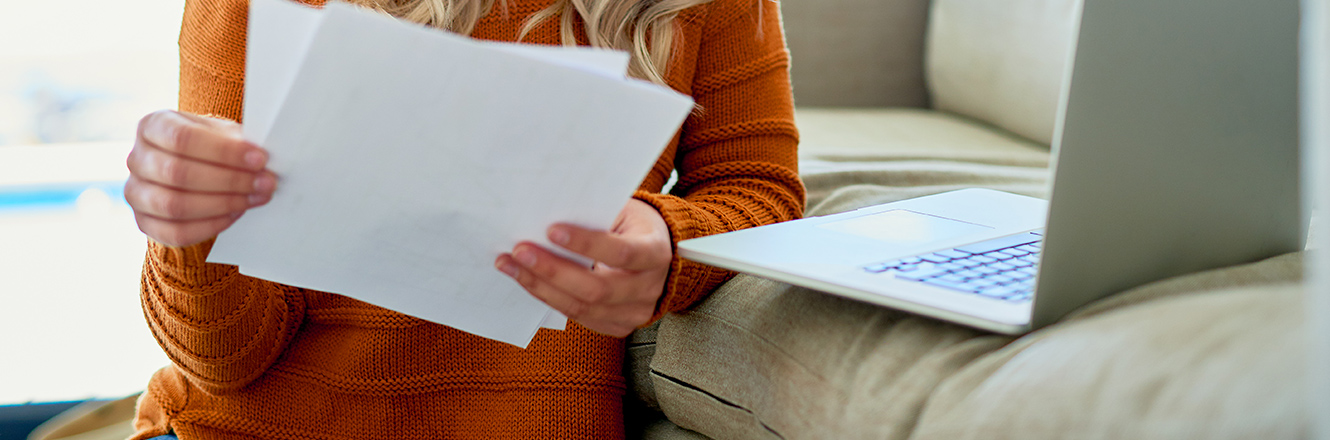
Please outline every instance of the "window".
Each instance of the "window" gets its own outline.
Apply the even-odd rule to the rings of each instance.
[[[153,371],[169,363],[147,330],[138,301],[138,282],[145,242],[120,194],[126,173],[124,163],[139,118],[152,110],[175,107],[178,64],[176,45],[183,0],[72,0],[4,2],[0,9],[0,77],[0,302],[0,354],[0,404],[122,396],[143,389]]]

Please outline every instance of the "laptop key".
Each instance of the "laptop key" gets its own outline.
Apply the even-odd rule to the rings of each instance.
[[[915,264],[909,265],[904,265],[900,268],[908,267],[912,267],[916,270],[933,271],[943,271],[947,270],[939,267],[939,265],[930,262],[924,261]]]
[[[939,275],[936,279],[947,282],[957,284],[963,284],[968,280],[974,278],[958,273],[951,273],[947,274]]]
[[[1023,245],[1012,248],[1024,252],[1027,254],[1032,253],[1038,253],[1040,250],[1040,248],[1032,245]]]
[[[941,278],[935,278],[933,279],[924,280],[924,283],[935,286],[968,293],[975,293],[977,290],[963,283],[956,283],[940,279]]]
[[[906,273],[900,273],[896,275],[896,278],[908,281],[918,282],[941,275],[949,274],[944,270],[939,270],[936,268],[932,268],[927,270],[922,270]]]
[[[1029,300],[1032,294],[1023,292],[1008,296],[1003,300],[1014,302],[1019,302]]]
[[[940,269],[951,271],[956,271],[963,270],[967,267],[965,265],[954,262],[950,262],[936,266]]]
[[[951,259],[956,259],[965,258],[971,255],[968,253],[960,252],[953,250],[943,250],[933,253],[936,255],[947,257]]]
[[[873,273],[878,273],[885,272],[894,268],[897,267],[889,263],[883,263],[871,265],[864,267],[864,270]]]
[[[943,264],[948,262],[953,259],[939,254],[934,254],[926,255],[919,257],[924,261],[930,262],[936,264]]]
[[[967,259],[963,260],[959,260],[954,262],[959,264],[963,267],[967,269],[971,269],[977,267],[983,266],[983,263],[976,261],[972,259]]]
[[[975,255],[968,260],[973,261],[982,264],[987,264],[997,262],[998,260],[994,258],[983,255]]]
[[[968,284],[977,290],[981,291],[989,288],[999,286],[996,282],[984,278],[977,279],[971,280]]]
[[[1019,288],[1008,286],[998,286],[998,287],[982,290],[978,292],[981,295],[999,299],[1003,299],[1016,293],[1019,292]]]
[[[962,268],[964,269],[954,270],[950,271],[951,273],[962,277],[969,278],[977,278],[982,276],[982,274],[976,271],[975,268]]]
[[[955,250],[972,254],[981,254],[1006,248],[1029,244],[1041,240],[1042,237],[1028,233],[1014,235],[955,248]]]

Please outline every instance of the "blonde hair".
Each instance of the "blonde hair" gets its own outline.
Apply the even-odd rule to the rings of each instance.
[[[664,85],[667,66],[671,56],[677,29],[674,19],[679,12],[711,0],[556,0],[552,5],[532,15],[522,27],[519,40],[546,20],[559,16],[561,41],[563,45],[576,45],[575,18],[581,18],[588,41],[591,46],[623,50],[631,55],[628,75]],[[352,3],[371,8],[405,20],[468,35],[473,32],[478,21],[490,12],[496,0],[348,0]],[[508,0],[498,0],[506,15]]]

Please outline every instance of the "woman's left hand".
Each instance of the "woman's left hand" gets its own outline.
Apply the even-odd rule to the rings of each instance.
[[[673,255],[671,240],[667,224],[654,207],[634,198],[622,209],[611,231],[597,231],[558,223],[547,230],[547,237],[553,243],[597,262],[591,269],[528,242],[519,243],[510,254],[499,255],[495,263],[497,268],[515,279],[532,295],[593,331],[617,337],[624,337],[649,320],[663,292]]]

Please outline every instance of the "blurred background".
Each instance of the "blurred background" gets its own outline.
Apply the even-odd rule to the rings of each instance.
[[[178,61],[176,46],[184,0],[0,1],[0,102],[0,409],[32,403],[120,397],[140,391],[154,371],[168,363],[145,326],[138,300],[138,280],[145,244],[122,197],[126,158],[138,119],[153,110],[176,107]]]

